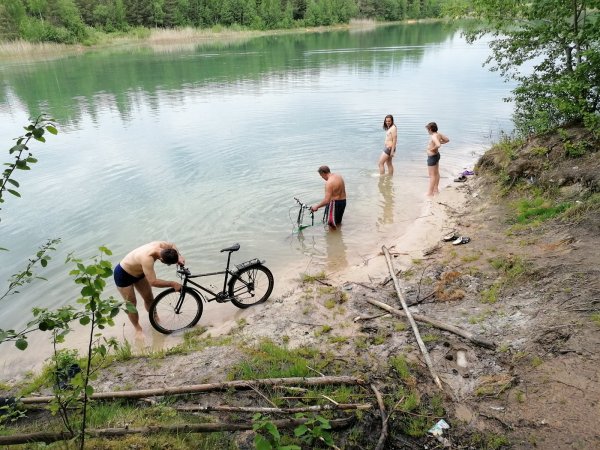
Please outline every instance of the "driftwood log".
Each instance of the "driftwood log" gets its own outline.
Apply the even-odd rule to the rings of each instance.
[[[496,349],[496,344],[468,331],[456,326],[444,323],[440,321],[418,314],[412,314],[414,320],[431,325],[435,327],[452,333],[462,337],[481,347],[492,349]],[[399,317],[406,317],[404,311],[399,310],[379,301],[367,298],[366,301],[373,305],[383,309]]]
[[[264,407],[238,407],[222,405],[205,406],[199,405],[194,405],[175,407],[176,411],[189,412],[208,412],[212,411],[231,412],[249,412],[272,413],[291,414],[301,412],[326,411],[347,410],[365,410],[370,409],[374,406],[370,404],[329,404],[325,405],[318,405],[299,407],[282,408]]]
[[[400,289],[399,282],[395,274],[395,272],[388,249],[384,246],[382,246],[382,250],[385,256],[390,275],[393,279],[395,288],[403,309],[412,329],[419,347],[423,355],[425,362],[436,385],[443,391],[443,387],[441,381],[434,368],[433,363],[425,345],[421,337],[416,323],[408,307]]]
[[[96,429],[86,430],[86,435],[90,437],[99,438],[107,438],[118,437],[133,434],[143,434],[148,435],[162,433],[174,433],[178,434],[212,432],[227,431],[237,431],[252,430],[253,426],[252,422],[242,424],[224,423],[213,423],[193,424],[162,426],[152,426],[137,428],[118,428]],[[70,433],[62,432],[39,432],[37,433],[32,433],[8,436],[0,436],[0,445],[12,445],[39,442],[50,443],[60,441],[74,439]],[[271,422],[278,428],[286,428],[295,427],[304,423],[310,419],[304,418],[296,418],[298,419],[276,420]],[[329,422],[333,429],[339,429],[347,426],[354,420],[354,416],[349,418],[335,419]]]
[[[256,386],[275,386],[279,385],[286,386],[294,385],[309,386],[317,386],[343,384],[360,385],[365,383],[362,379],[349,376],[324,376],[322,377],[302,377],[276,378],[249,380],[239,380],[227,382],[213,383],[172,387],[161,388],[132,391],[121,391],[98,393],[92,394],[91,398],[95,400],[121,399],[124,398],[143,398],[161,396],[186,394],[217,391],[232,389],[239,390],[244,390],[251,389]],[[41,396],[39,397],[29,397],[21,398],[20,402],[25,404],[49,403],[55,396]]]

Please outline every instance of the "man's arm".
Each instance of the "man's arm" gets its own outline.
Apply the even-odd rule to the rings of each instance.
[[[441,144],[445,144],[449,142],[449,138],[447,136],[440,133],[438,133],[440,140]]]
[[[323,200],[318,204],[314,206],[310,207],[312,211],[316,211],[321,207],[326,205],[331,201],[333,190],[333,186],[332,181],[334,180],[329,180],[326,182],[325,189],[325,196]]]
[[[154,259],[149,256],[144,258],[141,264],[142,268],[145,276],[150,285],[154,287],[170,287],[178,291],[180,290],[181,286],[180,284],[174,281],[168,281],[157,278],[154,268]]]
[[[437,133],[431,135],[432,149],[438,152],[442,144],[441,143],[438,137]]]

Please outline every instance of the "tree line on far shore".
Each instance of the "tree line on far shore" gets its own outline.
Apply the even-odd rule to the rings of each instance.
[[[0,40],[7,41],[21,39],[33,42],[80,43],[92,43],[96,31],[109,32],[124,32],[139,27],[147,28],[208,27],[222,26],[261,30],[280,29],[309,26],[324,26],[347,23],[355,18],[389,21],[440,17],[443,4],[452,0],[3,0],[0,4]]]

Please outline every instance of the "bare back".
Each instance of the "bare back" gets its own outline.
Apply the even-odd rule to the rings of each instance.
[[[341,200],[346,199],[345,183],[343,179],[340,175],[332,173],[327,180],[325,188],[326,193],[326,197],[330,200]]]
[[[155,275],[153,266],[155,262],[159,257],[160,253],[163,249],[174,248],[174,244],[162,241],[155,241],[139,247],[133,250],[126,255],[120,263],[121,267],[132,276],[138,277],[144,274],[147,276],[151,274],[153,279]]]

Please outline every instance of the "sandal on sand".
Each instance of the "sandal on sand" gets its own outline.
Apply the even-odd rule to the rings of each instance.
[[[457,239],[453,241],[453,245],[458,245],[465,244],[471,241],[469,237],[458,237]]]
[[[468,179],[467,178],[465,175],[461,174],[460,176],[454,179],[454,182],[464,182]]]
[[[453,231],[443,237],[442,240],[445,242],[453,241],[457,239],[460,236],[455,232],[457,231]]]

